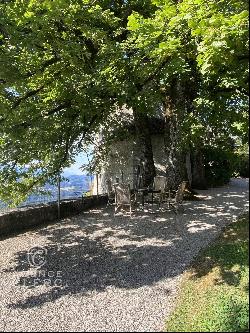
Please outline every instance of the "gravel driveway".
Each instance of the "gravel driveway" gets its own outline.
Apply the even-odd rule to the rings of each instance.
[[[248,180],[233,179],[228,186],[199,192],[201,200],[185,202],[185,212],[176,216],[173,212],[154,210],[149,206],[144,212],[138,211],[132,218],[119,216],[113,217],[112,209],[104,209],[93,210],[49,226],[44,227],[9,238],[0,241],[0,331],[102,331],[156,332],[163,329],[165,320],[173,307],[182,273],[201,249],[214,239],[225,225],[233,220],[240,214],[248,209]]]

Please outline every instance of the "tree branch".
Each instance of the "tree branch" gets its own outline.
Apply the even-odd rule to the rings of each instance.
[[[38,71],[27,73],[24,75],[24,78],[29,78],[38,73],[39,72],[43,73],[46,68],[60,61],[61,59],[57,56],[54,57],[48,60],[43,63],[40,69],[38,69]]]
[[[34,96],[41,91],[44,87],[44,85],[42,85],[42,86],[34,90],[28,92],[22,97],[18,98],[14,104],[13,103],[12,109],[14,109],[19,106],[22,101],[26,100],[31,97]]]

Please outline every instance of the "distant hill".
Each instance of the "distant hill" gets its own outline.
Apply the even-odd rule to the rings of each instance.
[[[63,177],[67,180],[62,180],[60,185],[61,191],[61,198],[64,199],[80,197],[83,194],[89,191],[94,177],[89,175],[68,175],[67,177]],[[44,186],[44,189],[49,190],[51,193],[51,199],[56,200],[58,195],[58,190],[57,186],[53,186],[53,185],[48,184]],[[32,195],[29,199],[29,202],[34,200],[36,196]]]
[[[83,196],[82,195],[90,190],[93,180],[94,176],[84,175],[68,175],[66,180],[61,182],[61,200],[65,199],[76,198]],[[50,195],[43,195],[33,194],[28,197],[26,201],[20,204],[19,207],[34,205],[58,200],[58,187],[54,185],[46,184],[44,187],[44,189],[50,192]],[[8,209],[5,204],[0,201],[0,211],[7,211]]]

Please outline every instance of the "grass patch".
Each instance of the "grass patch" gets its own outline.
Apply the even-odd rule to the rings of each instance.
[[[249,280],[249,270],[248,251],[249,239],[248,235],[249,229],[249,217],[244,214],[237,222],[230,225],[216,242],[200,254],[199,258],[195,261],[191,268],[184,276],[178,301],[175,309],[166,324],[166,331],[171,332],[235,332],[248,331],[249,325],[249,300],[248,296]]]

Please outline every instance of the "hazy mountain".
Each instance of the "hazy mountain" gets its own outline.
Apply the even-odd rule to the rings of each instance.
[[[91,187],[91,185],[93,181],[93,176],[85,175],[68,175],[66,180],[62,180],[60,184],[61,199],[75,198],[80,197],[85,193],[89,191]],[[49,201],[57,200],[58,194],[58,187],[53,185],[48,184],[44,186],[44,189],[49,190],[51,193],[50,199]],[[29,203],[41,199],[41,196],[31,195],[27,201]]]
[[[61,191],[60,190],[62,200],[65,199],[76,198],[80,197],[85,193],[89,191],[94,177],[87,175],[68,175],[66,180],[62,181],[60,185]],[[54,185],[46,184],[43,188],[51,193],[50,195],[41,195],[33,194],[28,197],[26,201],[19,205],[21,206],[25,206],[54,201],[58,200],[58,187]],[[0,211],[4,209],[6,205],[0,202]]]

